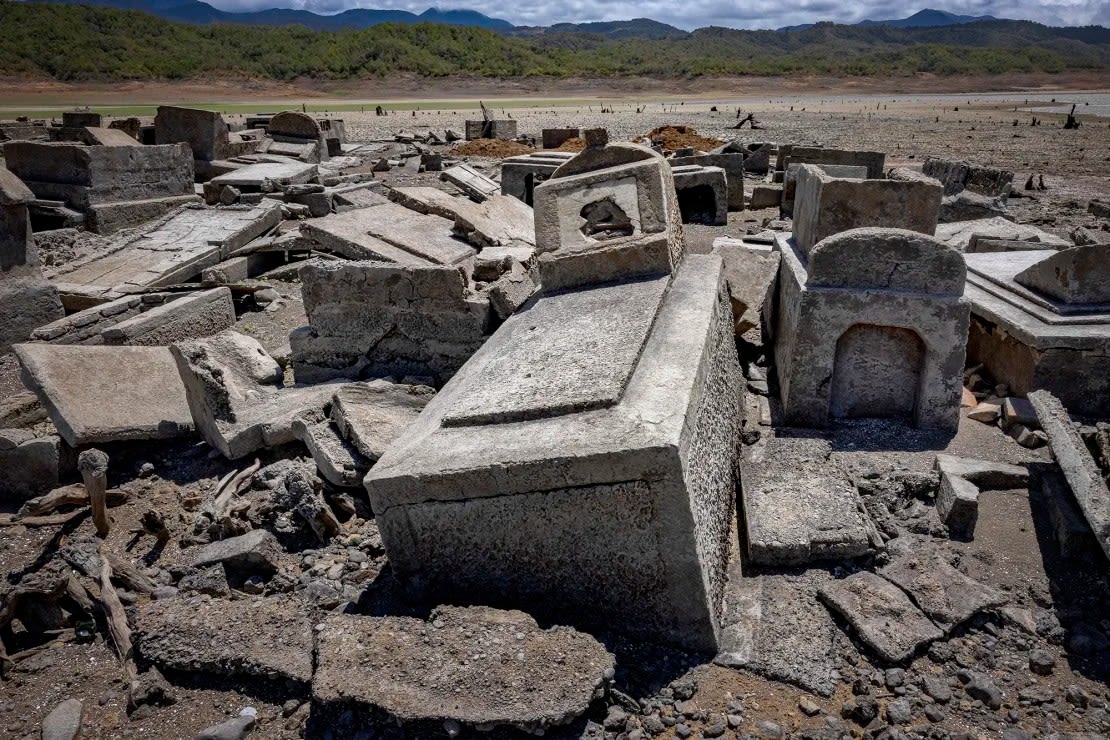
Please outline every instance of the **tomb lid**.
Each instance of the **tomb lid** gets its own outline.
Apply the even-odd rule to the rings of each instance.
[[[633,143],[619,143],[593,147],[589,147],[563,164],[552,174],[550,179],[566,177],[593,171],[654,159],[665,162],[663,156],[648,148]]]
[[[966,274],[966,266],[960,253],[931,236],[908,230],[876,227],[853,228],[830,236],[815,244],[809,257],[807,287],[840,287],[954,295],[962,295]]]
[[[451,412],[442,419],[445,426],[465,426],[545,418],[617,405],[621,398],[647,340],[670,279],[670,275],[545,296],[523,311],[524,319],[503,325],[501,332],[507,332],[480,377],[472,378],[457,394]]]
[[[294,111],[284,111],[272,117],[269,122],[267,130],[269,134],[311,139],[315,139],[319,137],[321,131],[319,125],[314,118],[305,113]]]
[[[1014,279],[1018,284],[1054,299],[1070,304],[1087,304],[1110,303],[1110,244],[1094,244],[1065,249],[1054,253],[1034,263],[1017,274]]]

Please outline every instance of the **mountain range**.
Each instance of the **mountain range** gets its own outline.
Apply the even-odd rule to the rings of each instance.
[[[364,29],[383,23],[415,24],[425,22],[484,28],[514,36],[529,37],[570,33],[587,33],[613,40],[627,39],[668,40],[688,37],[690,32],[647,18],[616,21],[553,24],[547,27],[515,26],[508,21],[469,10],[442,10],[432,7],[419,14],[407,11],[355,8],[332,15],[323,15],[304,10],[276,8],[249,12],[231,12],[220,10],[202,0],[24,0],[30,2],[92,5],[146,12],[166,20],[203,25],[221,23],[274,26],[299,25],[318,31],[334,31],[348,29]],[[906,18],[859,21],[858,26],[888,26],[902,28],[942,27],[997,19],[992,16],[966,16],[933,9],[924,9]],[[815,24],[782,27],[778,31],[798,31],[812,28]]]

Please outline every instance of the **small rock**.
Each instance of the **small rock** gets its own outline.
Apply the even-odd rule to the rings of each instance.
[[[675,732],[678,737],[684,738],[688,738],[692,734],[692,730],[686,723],[680,723],[675,726]]]
[[[609,710],[603,725],[607,730],[618,731],[622,730],[629,715],[624,710],[617,706],[611,706]]]
[[[993,424],[998,420],[1001,414],[1001,405],[987,402],[981,402],[968,412],[967,418],[987,424]]]
[[[56,706],[42,721],[41,732],[42,740],[73,740],[80,732],[82,723],[83,707],[82,703],[76,699],[67,699]]]
[[[885,684],[887,688],[892,689],[903,685],[905,676],[905,671],[900,668],[890,668],[885,671],[884,678]]]
[[[1051,675],[1054,669],[1056,661],[1055,657],[1050,651],[1039,649],[1031,652],[1029,656],[1029,668],[1033,673],[1044,676]]]
[[[909,701],[905,699],[898,699],[888,703],[886,709],[886,718],[889,724],[895,725],[908,723],[912,718],[912,707]]]
[[[941,709],[935,704],[929,704],[925,706],[924,713],[926,717],[930,722],[935,723],[941,722],[945,719],[945,715]]]
[[[981,701],[992,709],[1000,709],[1002,702],[1002,694],[1000,690],[990,677],[983,674],[973,674],[970,681],[964,687],[967,694],[974,699]]]
[[[948,684],[943,677],[931,675],[925,675],[922,682],[922,687],[925,693],[939,703],[944,704],[950,701],[952,697],[952,691]]]
[[[1065,692],[1065,698],[1068,703],[1081,709],[1086,709],[1090,702],[1090,697],[1083,688],[1075,684],[1067,685]]]
[[[798,705],[799,709],[805,714],[810,717],[815,716],[820,713],[821,709],[813,700],[808,697],[803,697],[799,700]]]
[[[717,738],[725,734],[726,728],[725,722],[719,715],[712,723],[704,727],[703,728],[702,733],[705,738]]]
[[[780,738],[784,737],[784,732],[782,726],[774,722],[765,720],[760,722],[756,725],[756,728],[762,737],[775,738]]]
[[[253,727],[256,721],[256,716],[248,714],[244,714],[208,728],[202,731],[196,736],[196,740],[241,740]]]
[[[673,693],[673,697],[677,700],[690,700],[695,694],[698,688],[696,680],[691,679],[680,679],[671,683],[670,687]]]

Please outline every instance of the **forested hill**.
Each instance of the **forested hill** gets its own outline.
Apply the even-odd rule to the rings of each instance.
[[[277,80],[311,78],[335,80],[396,75],[507,77],[541,76],[568,77],[825,74],[836,75],[990,74],[1110,69],[1110,30],[1101,27],[1055,28],[1024,21],[994,21],[936,28],[905,28],[823,24],[793,32],[704,28],[678,39],[612,39],[588,32],[548,33],[532,38],[512,38],[482,28],[431,24],[382,24],[364,30],[314,31],[298,26],[187,25],[162,20],[140,12],[74,5],[37,4],[0,0],[0,75],[70,81],[197,78],[238,75]]]

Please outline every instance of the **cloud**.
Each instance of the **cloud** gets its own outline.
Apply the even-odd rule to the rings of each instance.
[[[517,25],[550,25],[554,23],[618,20],[645,17],[689,30],[710,25],[738,28],[772,28],[826,20],[850,24],[865,19],[901,18],[928,7],[965,15],[993,15],[999,17],[1031,20],[1051,25],[1110,24],[1110,0],[961,0],[957,2],[942,0],[876,0],[866,3],[846,3],[827,0],[804,0],[786,4],[778,0],[751,0],[742,4],[731,0],[687,0],[679,4],[671,0],[573,0],[554,4],[546,0],[518,0],[510,5],[492,0],[458,0],[440,5],[441,9],[469,9],[507,20]],[[210,4],[223,10],[238,12],[277,7],[293,8],[328,14],[356,7],[403,10],[419,14],[427,8],[427,1],[387,0],[371,3],[355,0],[209,0]]]

